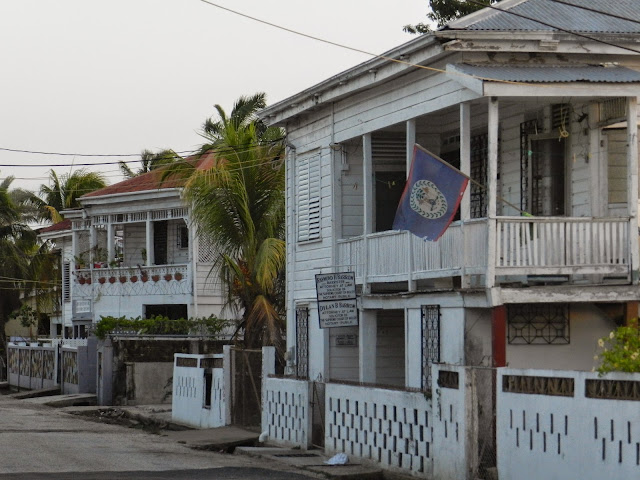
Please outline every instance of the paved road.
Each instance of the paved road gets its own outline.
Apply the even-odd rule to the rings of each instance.
[[[117,479],[179,480],[184,479],[241,479],[306,480],[310,478],[281,464],[242,456],[192,450],[165,437],[123,427],[98,423],[84,418],[64,413],[52,408],[0,395],[0,480],[17,479],[51,480],[76,479],[98,480]]]

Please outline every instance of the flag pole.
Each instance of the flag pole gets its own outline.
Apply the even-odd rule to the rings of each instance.
[[[431,152],[420,145],[416,143],[414,146],[419,149],[431,156],[449,168],[455,171],[466,178],[472,183],[483,190],[487,192],[487,187],[478,182],[457,168],[453,166],[447,162]],[[511,207],[520,212],[523,216],[530,217],[534,217],[531,214],[521,209],[500,196],[496,194],[496,198],[506,205]]]

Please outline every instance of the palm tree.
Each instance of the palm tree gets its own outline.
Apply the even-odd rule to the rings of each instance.
[[[13,177],[7,177],[0,184],[0,273],[0,288],[2,292],[0,296],[0,336],[4,343],[4,325],[9,319],[12,312],[20,306],[21,300],[31,279],[30,272],[30,266],[32,255],[37,252],[36,235],[24,220],[22,213],[23,207],[14,201],[15,196],[10,189]]]
[[[80,169],[68,174],[59,175],[52,169],[49,174],[49,185],[42,185],[40,188],[40,200],[41,218],[57,223],[64,219],[60,213],[64,209],[76,208],[81,207],[78,199],[82,196],[99,189],[106,187],[106,181],[104,175],[100,173],[87,171],[86,169]]]
[[[281,129],[266,127],[254,114],[265,105],[264,94],[258,94],[252,97],[241,97],[236,103],[229,117],[219,105],[214,106],[218,113],[218,119],[205,121],[202,134],[209,142],[202,147],[202,152],[208,152],[207,161],[199,165],[192,162],[179,162],[162,177],[179,174],[187,178],[184,191],[185,199],[190,203],[199,234],[211,242],[218,254],[214,267],[227,294],[227,305],[243,313],[240,327],[244,332],[244,345],[248,348],[274,344],[283,354],[284,308],[283,285],[285,257],[284,224],[285,217],[284,200],[285,177],[282,156],[284,152],[283,133]]]
[[[182,159],[174,150],[170,149],[161,150],[160,152],[154,153],[151,151],[146,149],[142,151],[140,160],[141,166],[137,172],[134,172],[125,161],[120,161],[119,164],[122,174],[127,178],[132,178],[136,176],[144,174],[156,169],[175,162]]]

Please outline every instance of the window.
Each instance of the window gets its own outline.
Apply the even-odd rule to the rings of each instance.
[[[507,307],[508,319],[508,343],[513,345],[522,344],[570,344],[569,327],[569,304],[512,304]]]
[[[189,246],[189,232],[187,226],[178,226],[177,231],[177,247],[181,249],[187,249]]]
[[[295,202],[297,206],[297,222],[298,230],[297,234],[298,242],[303,242],[316,240],[320,239],[321,197],[320,199],[321,174],[320,161],[321,159],[320,152],[297,160],[297,169],[296,182],[297,188]]]

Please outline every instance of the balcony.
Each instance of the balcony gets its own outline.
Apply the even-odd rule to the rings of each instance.
[[[171,265],[164,265],[137,267],[107,268],[78,269],[74,271],[74,296],[81,297],[95,297],[96,295],[115,296],[162,295],[183,295],[192,293],[192,285],[189,264],[173,264]]]
[[[493,285],[492,277],[527,276],[595,276],[589,280],[593,282],[604,277],[628,278],[630,274],[630,222],[628,218],[500,217],[493,221],[479,219],[453,223],[438,242],[425,242],[407,232],[389,231],[339,240],[337,262],[339,270],[355,270],[357,283],[382,283],[414,281],[459,276],[482,275],[482,285]],[[489,235],[490,224],[496,235]]]

